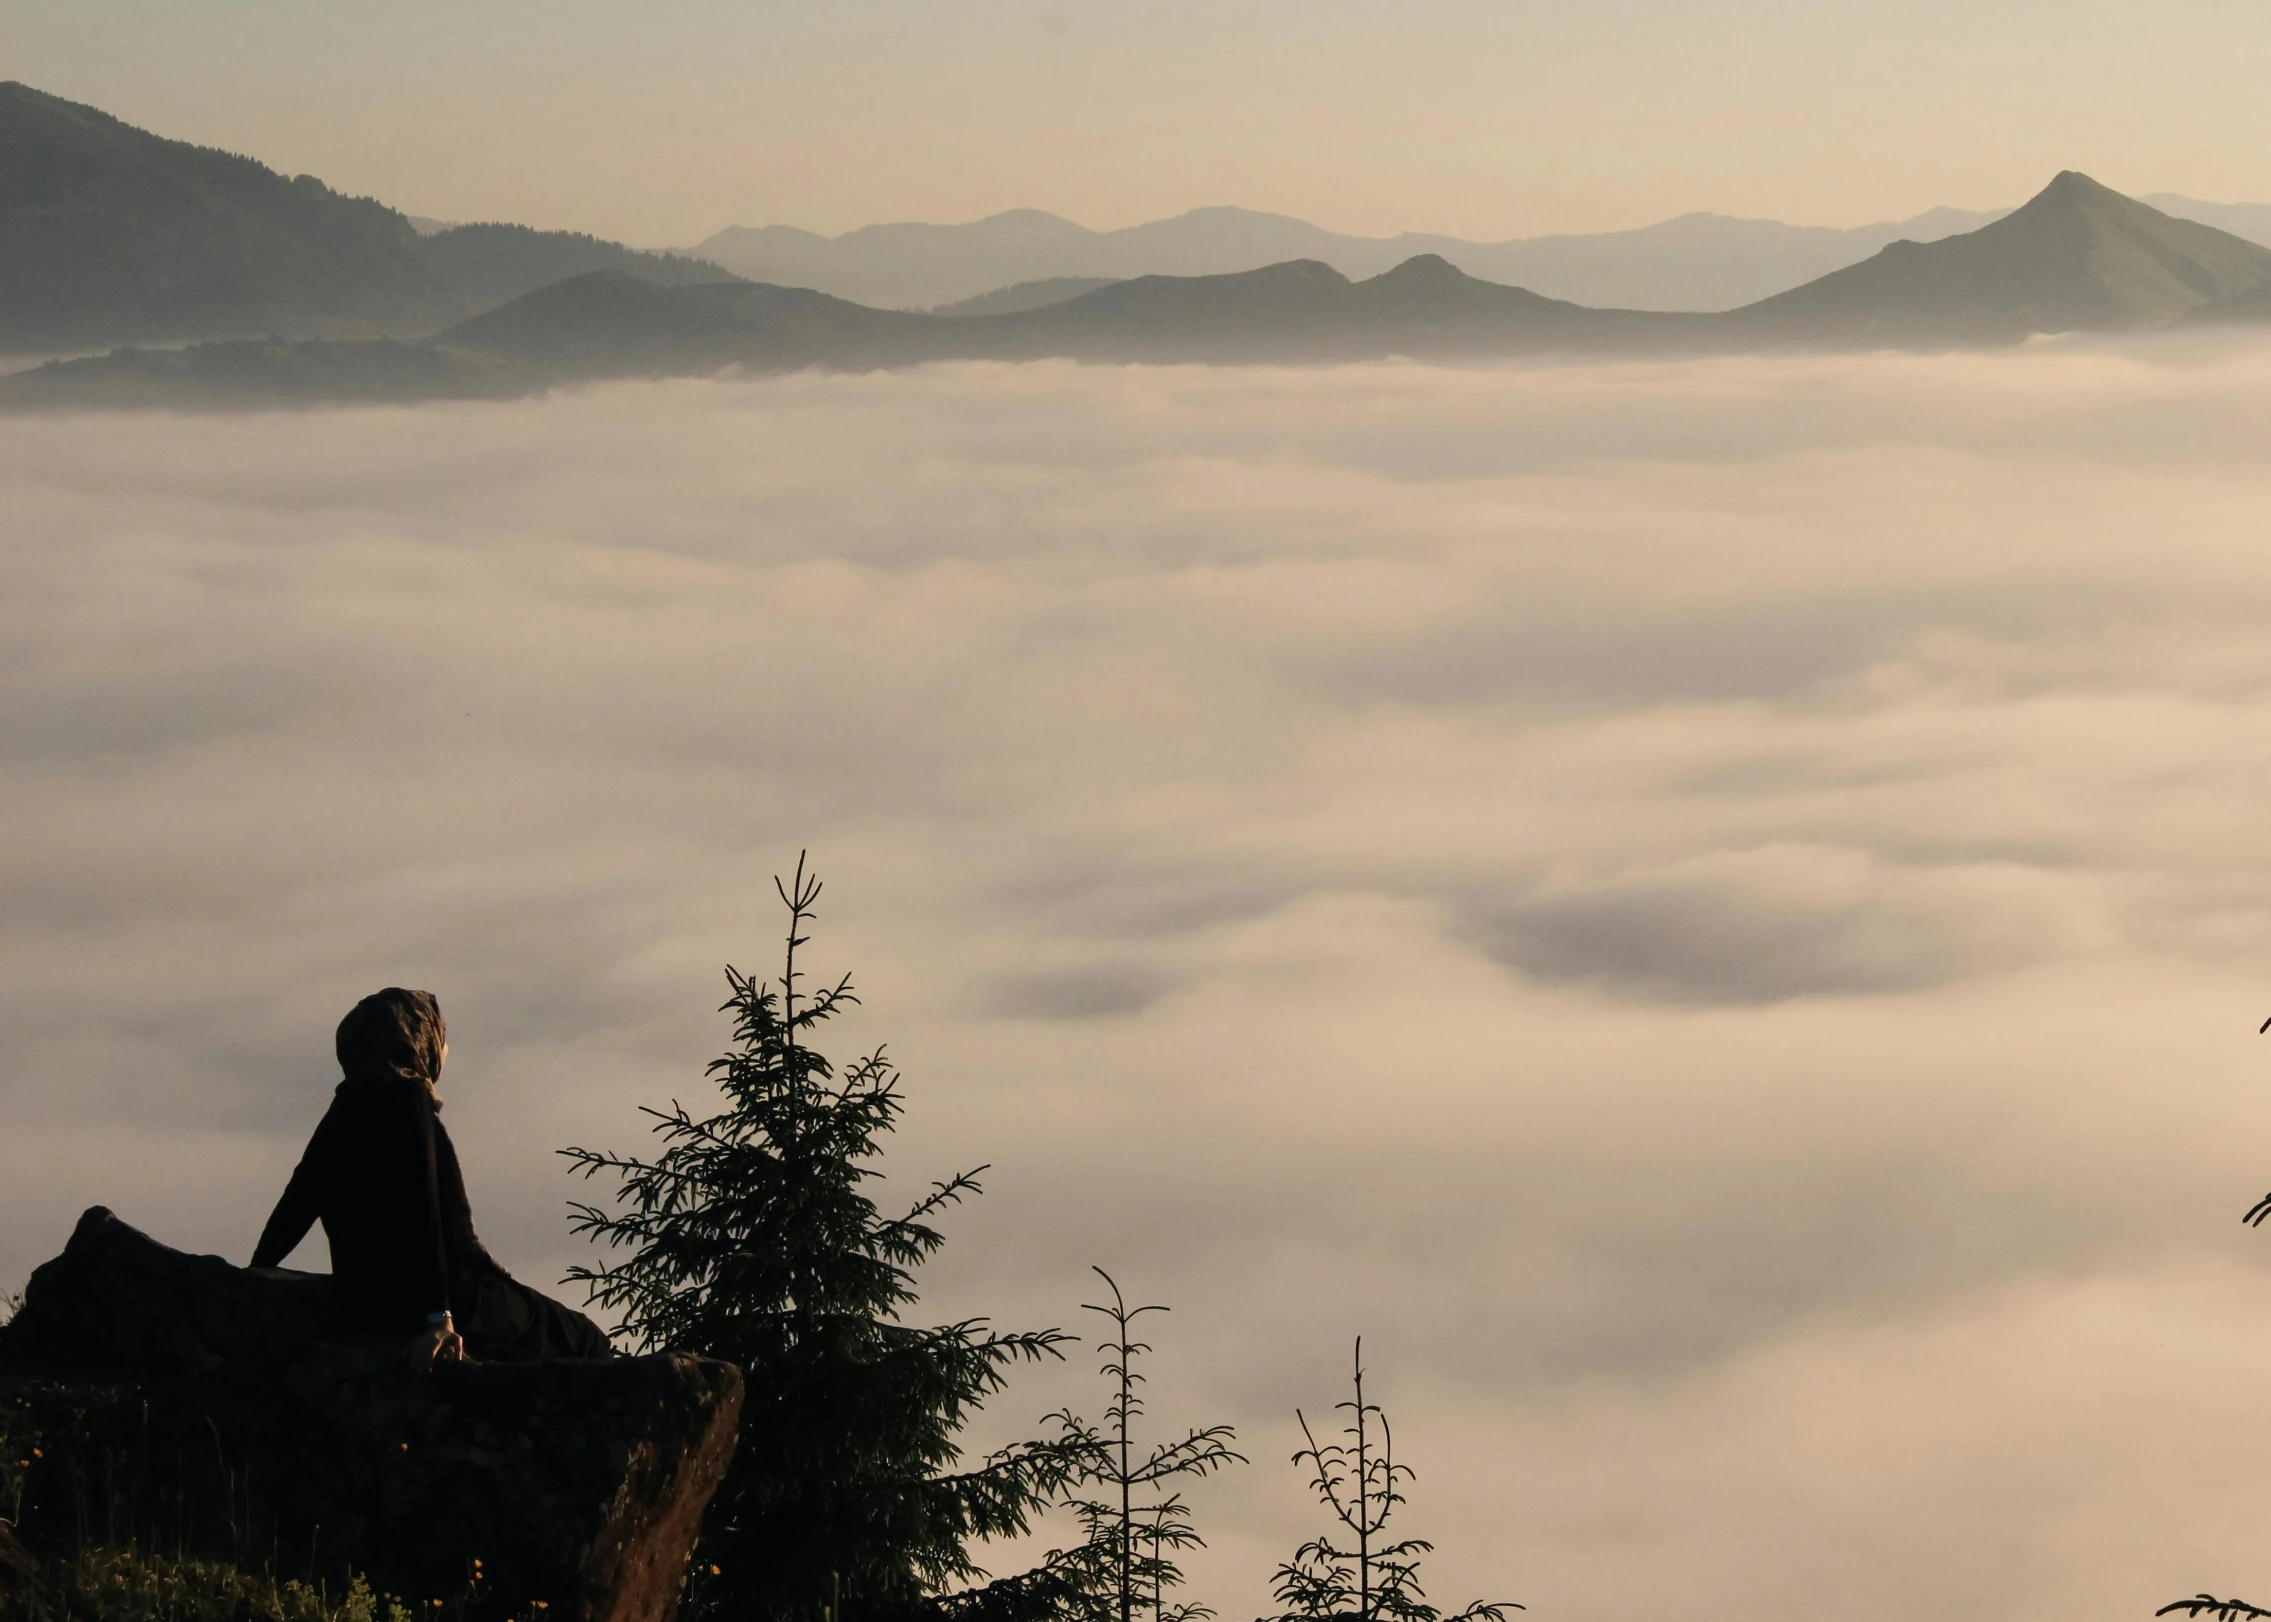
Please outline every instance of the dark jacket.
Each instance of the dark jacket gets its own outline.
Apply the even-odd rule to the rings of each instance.
[[[475,1235],[459,1163],[428,1086],[402,1076],[366,1076],[342,1082],[263,1231],[252,1260],[254,1266],[277,1266],[320,1219],[330,1245],[337,1317],[343,1328],[368,1332],[416,1332],[432,1314],[448,1311],[474,1278],[503,1273]]]

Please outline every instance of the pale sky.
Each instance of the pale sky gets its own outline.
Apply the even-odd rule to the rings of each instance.
[[[416,212],[454,219],[510,218],[657,245],[689,243],[728,223],[788,223],[831,232],[888,219],[958,220],[1033,206],[1108,228],[1221,202],[1285,212],[1350,232],[1436,230],[1483,238],[1628,227],[1694,209],[1839,225],[1902,217],[1934,205],[2008,206],[2071,166],[2131,193],[2166,189],[2221,201],[2271,199],[2271,28],[2246,0],[1559,0],[1418,0],[1361,6],[1340,0],[663,0],[637,5],[586,0],[204,0],[13,0],[0,11],[0,72],[168,135],[224,146]]]

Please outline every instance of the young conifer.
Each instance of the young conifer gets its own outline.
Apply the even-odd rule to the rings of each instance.
[[[881,1048],[838,1071],[811,1043],[818,1028],[855,1001],[849,977],[807,995],[798,961],[822,886],[800,859],[793,882],[775,882],[790,916],[784,967],[777,986],[728,970],[734,1045],[709,1067],[723,1097],[715,1113],[645,1110],[664,1146],[653,1161],[576,1148],[561,1151],[586,1175],[618,1180],[618,1207],[574,1206],[576,1228],[627,1254],[600,1266],[573,1269],[594,1303],[621,1313],[620,1336],[638,1350],[696,1353],[740,1364],[747,1381],[740,1447],[711,1509],[688,1598],[698,1613],[750,1622],[832,1622],[946,1610],[979,1617],[1029,1615],[1057,1604],[1063,1587],[1046,1571],[974,1592],[973,1540],[1018,1535],[1066,1480],[1063,1456],[1053,1444],[1024,1444],[958,1472],[958,1430],[1019,1362],[1057,1355],[1063,1332],[993,1333],[981,1319],[921,1328],[900,1320],[917,1299],[913,1271],[944,1242],[930,1219],[980,1189],[973,1171],[942,1181],[902,1216],[885,1215],[867,1193],[877,1159],[904,1108],[897,1074]]]
[[[1274,1594],[1286,1611],[1267,1622],[1506,1622],[1505,1610],[1525,1608],[1513,1602],[1475,1602],[1448,1619],[1426,1600],[1417,1575],[1418,1557],[1434,1548],[1427,1540],[1390,1538],[1387,1527],[1395,1508],[1405,1501],[1398,1485],[1415,1473],[1394,1460],[1392,1434],[1384,1410],[1366,1400],[1360,1336],[1355,1346],[1353,1399],[1335,1406],[1351,1416],[1339,1442],[1319,1444],[1301,1410],[1296,1413],[1306,1444],[1292,1460],[1311,1469],[1312,1486],[1347,1536],[1330,1532],[1305,1544],[1275,1573]]]
[[[1077,1474],[1069,1502],[1087,1533],[1086,1544],[1063,1567],[1085,1577],[1085,1603],[1072,1607],[1098,1622],[1203,1622],[1216,1613],[1201,1605],[1168,1603],[1167,1594],[1184,1580],[1171,1551],[1204,1546],[1187,1505],[1168,1483],[1205,1476],[1245,1459],[1230,1447],[1235,1429],[1225,1424],[1189,1431],[1183,1439],[1139,1447],[1134,1434],[1145,1407],[1138,1388],[1146,1378],[1134,1368],[1136,1358],[1152,1348],[1132,1339],[1131,1326],[1140,1315],[1168,1311],[1159,1304],[1130,1308],[1112,1275],[1094,1267],[1110,1291],[1110,1304],[1083,1304],[1112,1323],[1112,1338],[1098,1345],[1110,1394],[1101,1426],[1066,1411],[1059,1413],[1060,1446]],[[1102,1496],[1082,1497],[1082,1489],[1101,1489]]]

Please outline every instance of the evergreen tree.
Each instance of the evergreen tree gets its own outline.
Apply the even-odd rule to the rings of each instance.
[[[1065,1411],[1057,1415],[1061,1446],[1076,1475],[1070,1503],[1088,1535],[1082,1550],[1062,1559],[1062,1569],[1078,1572],[1086,1585],[1080,1610],[1098,1622],[1130,1622],[1147,1610],[1151,1622],[1204,1622],[1216,1613],[1202,1605],[1167,1603],[1166,1594],[1183,1580],[1170,1551],[1204,1545],[1180,1493],[1161,1489],[1174,1480],[1204,1476],[1246,1460],[1229,1446],[1236,1434],[1228,1424],[1189,1431],[1184,1438],[1139,1449],[1134,1439],[1135,1422],[1145,1411],[1135,1359],[1152,1348],[1132,1339],[1131,1324],[1141,1315],[1168,1311],[1161,1304],[1129,1308],[1116,1281],[1100,1267],[1093,1269],[1111,1290],[1110,1304],[1083,1304],[1111,1321],[1113,1338],[1100,1343],[1101,1368],[1111,1392],[1100,1427]],[[1103,1497],[1080,1497],[1082,1488],[1103,1488]]]
[[[759,1622],[837,1622],[942,1609],[1008,1617],[1049,1611],[1062,1599],[1062,1581],[1048,1569],[976,1591],[972,1540],[1018,1535],[1066,1481],[1065,1455],[1052,1443],[1018,1445],[961,1471],[957,1432],[1017,1363],[1060,1354],[1060,1330],[996,1334],[980,1319],[924,1328],[900,1321],[917,1298],[913,1271],[944,1242],[931,1219],[979,1190],[975,1170],[938,1183],[904,1215],[885,1215],[867,1192],[879,1153],[904,1109],[898,1076],[881,1048],[838,1071],[811,1043],[817,1028],[856,1001],[849,978],[805,995],[798,960],[821,888],[800,857],[794,881],[775,884],[790,915],[784,966],[777,986],[727,968],[733,1047],[709,1067],[723,1098],[716,1113],[645,1110],[664,1146],[653,1161],[576,1148],[561,1151],[588,1177],[608,1174],[620,1184],[616,1209],[575,1205],[575,1227],[625,1254],[601,1266],[572,1269],[594,1303],[621,1313],[620,1337],[638,1350],[696,1353],[740,1364],[748,1381],[739,1448],[710,1512],[689,1598],[698,1613]]]
[[[1389,1538],[1386,1528],[1395,1508],[1405,1501],[1398,1485],[1415,1473],[1394,1460],[1392,1434],[1384,1410],[1365,1399],[1360,1336],[1355,1346],[1353,1399],[1336,1405],[1351,1416],[1339,1443],[1318,1443],[1303,1412],[1296,1412],[1307,1445],[1293,1455],[1293,1462],[1309,1466],[1314,1490],[1354,1544],[1349,1548],[1331,1532],[1304,1545],[1275,1574],[1274,1595],[1287,1610],[1269,1622],[1505,1622],[1505,1610],[1525,1608],[1513,1602],[1477,1602],[1447,1619],[1426,1600],[1417,1575],[1418,1557],[1434,1548],[1427,1540]]]

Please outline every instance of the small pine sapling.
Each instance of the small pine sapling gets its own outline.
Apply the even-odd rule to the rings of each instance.
[[[1319,1443],[1302,1411],[1296,1413],[1306,1444],[1292,1459],[1311,1470],[1312,1487],[1354,1544],[1350,1548],[1332,1532],[1306,1543],[1274,1574],[1273,1593],[1285,1610],[1267,1622],[1506,1622],[1505,1611],[1525,1608],[1514,1602],[1477,1602],[1447,1618],[1426,1600],[1417,1573],[1418,1556],[1433,1551],[1432,1543],[1419,1538],[1390,1538],[1387,1528],[1395,1507],[1405,1502],[1398,1483],[1412,1478],[1415,1472],[1394,1460],[1392,1432],[1383,1409],[1365,1398],[1360,1336],[1355,1345],[1353,1399],[1335,1405],[1350,1417],[1339,1442]]]
[[[1130,1308],[1112,1275],[1095,1267],[1110,1292],[1110,1304],[1083,1304],[1110,1321],[1112,1338],[1100,1343],[1101,1369],[1111,1392],[1101,1425],[1093,1425],[1066,1410],[1054,1416],[1060,1427],[1059,1443],[1076,1479],[1068,1500],[1088,1535],[1085,1545],[1067,1565],[1083,1572],[1088,1603],[1078,1608],[1097,1622],[1133,1622],[1140,1613],[1154,1622],[1205,1622],[1216,1613],[1199,1604],[1169,1604],[1167,1594],[1184,1580],[1172,1552],[1204,1545],[1187,1504],[1167,1483],[1206,1476],[1246,1459],[1230,1447],[1236,1436],[1230,1425],[1215,1425],[1139,1450],[1134,1430],[1145,1409],[1135,1360],[1153,1348],[1132,1338],[1132,1324],[1140,1316],[1169,1310],[1156,1304]],[[1101,1489],[1101,1497],[1080,1497],[1081,1489]]]

